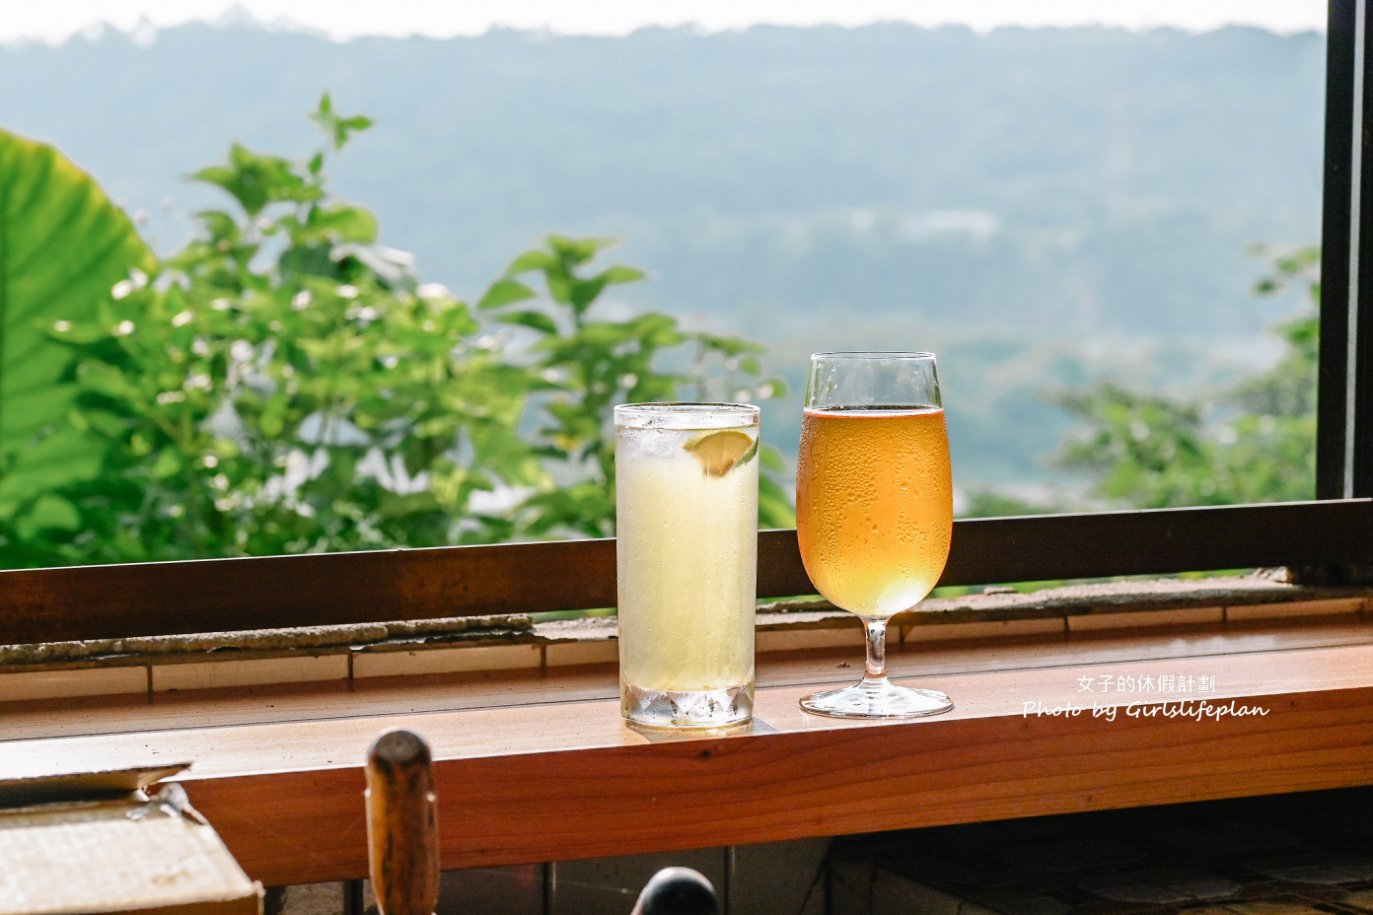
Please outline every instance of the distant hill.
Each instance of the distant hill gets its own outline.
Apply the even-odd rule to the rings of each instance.
[[[162,31],[149,47],[121,35],[0,49],[0,126],[57,143],[131,208],[149,211],[147,231],[165,249],[185,237],[184,212],[213,198],[177,178],[220,157],[232,139],[269,151],[305,152],[315,140],[303,115],[326,88],[342,110],[370,113],[379,125],[347,151],[335,171],[340,192],[379,211],[385,243],[416,252],[424,275],[471,295],[544,232],[611,234],[625,239],[618,256],[654,274],[632,299],[769,342],[793,377],[808,350],[831,347],[936,347],[965,355],[945,366],[946,384],[964,397],[963,460],[975,479],[1034,477],[1032,463],[1061,433],[1064,420],[1039,400],[1036,385],[1079,383],[1106,368],[1133,365],[1173,383],[1200,384],[1225,372],[1206,355],[1216,337],[1238,342],[1238,361],[1257,361],[1244,344],[1292,303],[1258,302],[1247,292],[1259,266],[1245,251],[1250,243],[1318,240],[1324,37],[1235,28],[1200,35],[1093,28],[973,31],[888,24],[854,29],[759,27],[720,35],[651,28],[623,38],[562,37],[500,30],[478,38],[332,40],[250,26],[193,25]],[[1108,342],[1130,341],[1137,363],[1113,355]]]

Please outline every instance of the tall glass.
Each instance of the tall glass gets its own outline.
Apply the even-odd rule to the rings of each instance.
[[[622,715],[646,726],[717,727],[747,721],[752,715],[754,692],[754,628],[756,585],[759,408],[751,405],[657,403],[618,405],[614,410],[616,429],[617,574]]]
[[[844,718],[906,718],[936,714],[953,708],[948,696],[935,690],[906,688],[889,682],[885,670],[885,637],[888,618],[915,605],[932,590],[947,561],[952,527],[952,489],[947,435],[934,356],[928,353],[822,353],[811,356],[798,462],[797,499],[799,544],[806,570],[817,590],[831,603],[860,617],[867,635],[867,654],[864,679],[854,686],[811,694],[800,701],[803,708],[816,714]]]

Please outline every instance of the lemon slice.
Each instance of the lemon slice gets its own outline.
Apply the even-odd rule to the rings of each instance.
[[[685,444],[684,449],[693,455],[700,463],[705,474],[714,477],[722,477],[734,467],[748,462],[757,452],[757,439],[737,430],[725,429],[702,434],[694,437]]]

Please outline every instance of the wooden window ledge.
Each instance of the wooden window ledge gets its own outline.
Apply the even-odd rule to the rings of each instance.
[[[1373,784],[1373,618],[1362,612],[1237,620],[1176,627],[1063,629],[994,640],[907,641],[889,654],[893,677],[946,689],[958,707],[945,716],[903,723],[842,722],[807,716],[796,703],[815,686],[852,681],[862,669],[859,631],[842,646],[760,655],[756,719],[746,727],[714,733],[670,733],[632,729],[619,718],[615,666],[607,663],[0,703],[0,777],[182,759],[196,760],[183,782],[195,804],[218,829],[250,875],[272,885],[361,877],[366,871],[361,762],[367,745],[382,729],[400,724],[422,731],[435,747],[443,866],[459,868],[738,844],[1036,815]]]
[[[528,614],[447,618],[114,639],[0,645],[0,702],[294,682],[349,680],[417,673],[446,673],[514,668],[548,668],[615,660],[616,625],[613,616],[547,622]],[[1251,619],[1365,612],[1373,603],[1373,588],[1289,584],[1274,575],[1240,577],[1134,580],[1064,586],[1024,593],[1001,587],[923,602],[921,612],[898,615],[891,625],[890,640],[899,644],[952,639],[977,639],[1102,628],[1203,624]],[[763,653],[850,645],[854,618],[817,599],[772,602],[759,607],[757,649]]]

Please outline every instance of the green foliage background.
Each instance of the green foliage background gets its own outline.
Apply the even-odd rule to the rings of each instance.
[[[792,382],[789,400],[770,402],[763,439],[791,455],[798,439],[806,358],[815,349],[919,348],[939,353],[958,485],[1051,486],[1065,481],[1042,460],[1074,425],[1072,416],[1040,395],[1045,387],[1080,388],[1114,375],[1147,389],[1214,387],[1265,366],[1252,344],[1291,307],[1277,297],[1254,301],[1243,282],[1255,269],[1244,249],[1255,240],[1297,242],[1319,236],[1325,36],[1233,28],[1198,33],[1100,28],[967,30],[887,23],[855,28],[649,29],[614,38],[497,30],[478,37],[372,39],[351,42],[237,21],[160,29],[151,47],[113,31],[89,40],[7,47],[0,57],[0,124],[54,141],[145,221],[139,226],[161,254],[176,249],[192,232],[186,209],[219,206],[214,187],[179,180],[193,166],[217,160],[230,136],[256,148],[306,158],[314,141],[297,111],[309,92],[322,85],[383,122],[329,166],[331,188],[379,214],[388,244],[415,253],[425,278],[474,295],[550,225],[571,234],[622,238],[616,256],[654,275],[636,302],[768,344],[770,368]]]
[[[235,143],[225,160],[191,176],[227,196],[224,205],[195,213],[199,231],[180,251],[159,261],[94,182],[51,147],[0,132],[0,555],[7,567],[418,546],[614,533],[614,459],[607,421],[616,402],[685,399],[766,400],[786,393],[780,379],[765,377],[759,344],[685,330],[673,316],[606,305],[606,290],[645,278],[639,269],[601,261],[610,240],[555,236],[516,257],[472,304],[416,275],[411,255],[380,245],[375,214],[330,194],[325,171],[369,118],[338,114],[326,94],[312,115],[325,143],[306,160],[260,153]],[[1054,457],[1055,466],[1090,482],[1077,499],[1036,505],[996,490],[974,492],[966,515],[1105,507],[1156,507],[1311,498],[1314,478],[1315,373],[1320,289],[1316,248],[1258,249],[1269,267],[1255,290],[1265,296],[1298,285],[1310,300],[1306,311],[1274,327],[1285,350],[1275,366],[1203,397],[1168,396],[1109,383],[1059,392],[1054,398],[1079,424]],[[795,520],[779,452],[764,446],[760,524],[787,527]]]
[[[99,241],[87,220],[116,236],[84,287],[3,299],[6,326],[33,339],[23,354],[6,345],[5,380],[13,362],[41,364],[47,380],[62,377],[62,398],[44,403],[43,421],[10,436],[0,413],[1,495],[22,488],[23,498],[0,503],[0,532],[6,566],[151,560],[412,546],[613,533],[613,448],[607,426],[613,403],[677,398],[714,382],[736,398],[759,400],[782,393],[781,382],[763,377],[757,344],[687,331],[673,317],[649,312],[613,320],[599,315],[605,290],[644,278],[634,267],[596,264],[609,240],[555,237],[515,258],[473,305],[416,276],[409,254],[381,246],[373,213],[329,195],[325,166],[370,119],[337,114],[327,94],[312,115],[327,139],[324,147],[303,162],[234,145],[227,160],[192,176],[227,193],[228,206],[197,212],[198,233],[180,252],[155,263],[123,215],[69,162],[54,190],[43,190],[50,207],[6,218],[24,234],[54,219],[72,233],[69,250],[90,251]],[[5,134],[0,152],[32,202],[34,183],[54,151]],[[786,526],[794,520],[784,487],[765,476],[759,516],[764,526]],[[62,196],[79,195],[92,220],[72,219]],[[45,475],[21,476],[23,453],[42,458]],[[15,251],[2,247],[0,276],[18,276]],[[80,443],[81,459],[62,464],[53,453]],[[774,474],[783,466],[776,452],[761,455]],[[67,276],[70,264],[52,262],[52,275]]]
[[[1283,355],[1272,368],[1249,377],[1211,397],[1191,399],[1144,394],[1112,384],[1058,398],[1088,429],[1065,443],[1055,459],[1065,469],[1085,472],[1093,481],[1091,495],[1110,503],[1149,508],[1314,499],[1315,468],[1316,372],[1318,351],[1319,251],[1312,247],[1287,251],[1261,250],[1271,270],[1256,286],[1257,293],[1269,294],[1297,282],[1306,289],[1310,308],[1274,328],[1284,344]]]
[[[1148,508],[1301,500],[1315,498],[1316,389],[1319,336],[1319,248],[1272,249],[1260,246],[1254,251],[1265,260],[1266,272],[1253,288],[1262,297],[1296,287],[1303,291],[1307,307],[1272,328],[1282,343],[1282,355],[1271,368],[1251,375],[1221,390],[1194,396],[1167,396],[1112,383],[1058,393],[1053,399],[1076,418],[1079,429],[1064,441],[1052,459],[1057,468],[1081,474],[1089,483],[1085,498],[1094,506]],[[974,493],[968,514],[985,516],[1082,509],[1083,504],[1030,503],[993,489]]]

